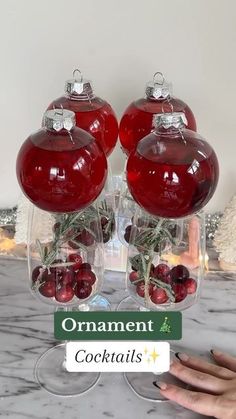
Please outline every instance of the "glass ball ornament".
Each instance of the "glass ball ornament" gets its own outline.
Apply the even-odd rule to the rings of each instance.
[[[76,117],[76,125],[89,133],[93,136],[103,149],[106,155],[109,156],[112,152],[116,144],[118,137],[118,122],[114,111],[109,103],[103,99],[95,95],[91,81],[84,79],[79,69],[76,69],[73,73],[73,78],[65,82],[65,95],[62,96],[52,101],[48,108],[49,109],[57,108],[61,106],[74,112]]]
[[[75,115],[72,111],[60,109],[46,111],[44,118],[43,127],[39,130],[29,136],[23,144],[18,154],[16,166],[17,178],[23,192],[32,203],[43,210],[54,212],[64,213],[78,211],[90,205],[100,194],[106,181],[107,175],[107,162],[106,157],[102,149],[90,134],[83,130],[75,126]]]
[[[208,202],[214,194],[218,182],[219,172],[219,167],[217,157],[212,147],[198,134],[190,130],[186,129],[187,122],[184,113],[162,113],[154,116],[154,122],[155,130],[141,140],[138,144],[136,149],[130,155],[127,162],[127,181],[128,187],[132,196],[138,205],[154,216],[166,218],[174,218],[185,217],[201,210]]]
[[[156,72],[153,77],[153,80],[148,83],[146,87],[145,97],[134,101],[127,107],[121,119],[119,127],[119,137],[123,151],[128,155],[136,148],[138,142],[152,131],[153,127],[152,123],[153,121],[153,115],[163,111],[163,102],[168,100],[169,105],[173,110],[175,112],[182,112],[185,114],[187,122],[187,128],[196,131],[196,123],[194,115],[189,106],[183,101],[177,98],[172,95],[172,88],[171,84],[167,82],[161,72]],[[165,108],[168,112],[169,110],[166,103]]]

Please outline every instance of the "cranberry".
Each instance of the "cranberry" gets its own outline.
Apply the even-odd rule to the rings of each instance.
[[[175,294],[175,302],[177,303],[182,301],[186,298],[187,294],[187,291],[184,284],[178,283],[177,283],[173,285],[172,288]]]
[[[103,227],[107,225],[108,223],[108,219],[104,216],[102,216],[101,219],[101,226]]]
[[[163,279],[169,274],[170,270],[170,269],[167,264],[162,263],[160,264],[159,264],[155,267],[154,272],[154,277],[158,278],[162,280]]]
[[[192,279],[193,278],[188,278],[184,283],[184,285],[187,291],[187,294],[193,294],[195,293],[197,288],[197,284],[196,280]]]
[[[102,231],[103,243],[106,243],[110,240],[111,236],[109,232],[106,232]]]
[[[129,278],[130,282],[133,282],[138,280],[139,279],[139,275],[137,271],[133,271],[129,274]]]
[[[85,281],[79,281],[76,286],[75,291],[75,295],[80,299],[84,299],[89,297],[92,292],[92,285],[89,283]]]
[[[63,285],[58,289],[56,291],[55,297],[58,302],[60,302],[65,303],[71,301],[74,295],[74,291],[72,287],[69,285]]]
[[[96,276],[91,270],[81,269],[83,270],[79,270],[76,274],[76,278],[77,282],[80,281],[85,281],[91,284],[92,286],[96,281]]]
[[[153,289],[153,291],[151,297],[152,302],[156,304],[162,304],[167,302],[168,301],[168,297],[165,290],[161,288],[159,288],[155,286]]]
[[[37,266],[33,269],[32,274],[32,281],[35,282],[39,279],[40,279],[39,276],[41,273],[42,268],[43,270],[42,266]]]
[[[154,264],[152,262],[150,269],[150,276],[154,276],[154,272],[155,268]]]
[[[91,270],[92,269],[90,264],[88,263],[82,263],[80,267],[80,271],[82,269]]]
[[[55,281],[56,279],[55,271],[51,267],[49,271],[47,268],[43,271],[42,276],[42,281]]]
[[[168,284],[172,284],[172,279],[170,274],[166,275],[165,277],[161,278],[161,281]]]
[[[112,218],[111,225],[111,232],[114,233],[116,228],[116,224],[115,219],[116,218]],[[114,217],[114,211],[113,213],[113,217]]]
[[[55,233],[59,232],[59,231],[61,224],[62,223],[58,222],[54,224],[53,229]]]
[[[73,262],[73,265],[71,266],[74,271],[78,270],[81,267],[82,263],[82,258],[79,254],[75,253],[69,255],[68,260],[69,262]]]
[[[78,244],[73,241],[69,240],[68,243],[71,248],[75,250],[78,250],[80,248],[79,244]],[[75,239],[76,241],[76,238]]]
[[[50,298],[55,297],[56,289],[56,284],[54,280],[49,280],[44,283],[40,285],[39,290],[40,293],[44,296],[48,298]]]
[[[171,277],[173,281],[182,283],[183,282],[188,278],[189,278],[189,272],[187,268],[185,266],[181,265],[176,265],[178,266],[173,267],[170,272]]]
[[[141,282],[137,284],[136,289],[137,294],[141,297],[144,298],[145,294],[145,283],[146,282],[142,281]],[[153,284],[149,283],[149,295],[152,295],[153,289],[154,288]]]
[[[76,238],[75,240],[80,243],[84,245],[85,246],[90,246],[94,244],[94,238],[92,234],[88,231],[85,228]]]
[[[125,231],[124,238],[127,243],[129,243],[130,239],[131,232],[132,226],[133,225],[130,225],[126,227]]]
[[[72,270],[68,270],[64,272],[60,279],[60,283],[63,285],[73,285],[74,279],[75,279],[75,275],[73,271]]]
[[[55,274],[55,276],[58,276],[63,275],[66,270],[67,269],[63,266],[53,266],[50,268],[51,272]],[[63,263],[64,262],[60,259],[55,259],[57,260],[54,260],[52,264],[55,265],[59,265]]]

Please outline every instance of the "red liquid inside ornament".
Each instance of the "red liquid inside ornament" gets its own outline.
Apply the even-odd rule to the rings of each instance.
[[[193,113],[186,103],[176,98],[171,97],[167,103],[162,100],[147,99],[143,98],[133,102],[130,104],[124,113],[120,122],[119,131],[119,137],[124,152],[128,155],[135,149],[138,142],[152,131],[153,127],[153,115],[161,113],[164,111],[172,110],[173,105],[173,112],[184,112],[187,120],[187,128],[193,131],[196,131],[196,122]]]
[[[205,206],[213,195],[218,182],[219,170],[216,154],[209,144],[201,138],[198,134],[188,130],[178,131],[173,128],[169,129],[159,128],[158,131],[153,132],[140,141],[136,150],[131,153],[127,163],[127,181],[129,189],[135,201],[148,212],[153,215],[168,218],[174,218],[183,217],[195,213]]]
[[[114,112],[111,106],[107,102],[100,98],[96,97],[84,100],[73,99],[73,96],[62,96],[54,101],[49,105],[48,109],[59,108],[63,107],[74,112],[76,116],[76,125],[88,132],[95,138],[102,147],[106,155],[109,156],[113,150],[116,144],[118,136],[118,123]]]
[[[76,127],[70,131],[71,137],[66,130],[58,132],[47,130],[44,128],[33,134],[24,142],[18,154],[16,168],[18,181],[24,193],[33,204],[44,210],[54,212],[72,212],[80,210],[88,206],[96,199],[103,189],[106,180],[107,172],[107,163],[105,155],[101,148],[90,134]]]

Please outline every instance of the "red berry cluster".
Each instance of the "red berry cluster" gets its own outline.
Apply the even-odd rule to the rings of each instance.
[[[150,279],[148,291],[151,301],[155,304],[163,304],[168,302],[169,298],[165,289],[164,284],[168,284],[170,288],[174,294],[175,298],[175,303],[178,303],[182,301],[186,298],[188,294],[195,294],[197,287],[197,283],[195,279],[191,278],[188,269],[182,265],[178,265],[170,269],[168,265],[161,263],[156,266],[152,265],[150,271]],[[129,277],[130,282],[136,287],[136,292],[140,297],[144,298],[145,294],[145,284],[144,280],[140,277],[140,273],[134,269],[130,274]],[[155,283],[155,278],[163,283],[163,288]]]
[[[84,229],[82,231],[78,233],[78,234],[73,240],[69,240],[68,242],[69,246],[73,249],[79,249],[80,247],[79,245],[80,243],[85,246],[88,247],[93,245],[95,240],[94,241],[94,237],[88,230]],[[74,236],[74,232],[70,232],[72,233],[70,234]]]
[[[96,276],[92,270],[90,263],[83,263],[82,258],[79,254],[73,253],[68,256],[68,261],[72,264],[68,266],[54,266],[64,263],[60,260],[55,260],[50,268],[44,268],[40,266],[35,267],[32,273],[33,288],[37,288],[40,294],[47,298],[52,298],[61,303],[69,303],[75,296],[79,299],[86,299],[91,295],[93,288],[92,288],[96,281]]]
[[[113,214],[111,219],[107,218],[109,217],[102,216],[100,220],[101,220],[101,226],[102,232],[103,242],[106,243],[111,239],[113,234],[115,230],[115,219]]]
[[[95,237],[89,230],[96,232],[96,231],[99,226],[95,220],[90,223],[89,229],[83,228],[82,230],[77,228],[74,226],[69,230],[67,232],[65,237],[68,241],[69,246],[73,249],[77,250],[80,248],[80,244],[87,247],[94,245],[95,241]],[[111,219],[107,216],[102,216],[100,217],[102,236],[103,242],[106,243],[111,239],[113,234],[115,230],[115,219],[111,214]],[[56,222],[54,226],[54,232],[57,233],[60,229],[60,222]]]

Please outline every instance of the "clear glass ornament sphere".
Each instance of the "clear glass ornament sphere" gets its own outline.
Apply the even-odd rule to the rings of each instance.
[[[162,99],[141,98],[131,103],[125,111],[121,119],[119,127],[119,136],[123,151],[128,155],[135,149],[139,141],[150,133],[153,129],[153,115],[160,113],[167,109],[167,105],[164,105],[164,100]],[[193,113],[187,104],[181,100],[173,97],[169,97],[168,102],[169,110],[171,106],[172,112],[184,112],[187,120],[187,128],[196,132],[196,122]]]
[[[213,149],[201,136],[194,132],[183,128],[180,129],[172,127],[166,128],[159,126],[151,133],[140,141],[137,146],[136,150],[131,153],[127,162],[127,183],[131,194],[136,202],[149,213],[155,216],[166,218],[172,218],[185,217],[201,210],[208,202],[214,194],[218,182],[219,172],[219,167],[217,158]]]
[[[23,192],[32,203],[43,210],[62,213],[78,211],[88,206],[98,197],[102,190],[106,181],[107,173],[107,161],[103,151],[91,135],[77,127],[75,127],[70,131],[63,129],[58,132],[44,128],[29,136],[22,146],[18,154],[16,168],[18,181]]]
[[[48,109],[59,108],[63,106],[64,109],[68,109],[74,112],[76,116],[76,125],[92,135],[103,149],[106,156],[109,156],[112,152],[116,144],[118,137],[118,124],[116,116],[112,108],[109,103],[99,97],[93,96],[90,98],[80,100],[80,97],[67,94],[56,99],[49,105]]]

